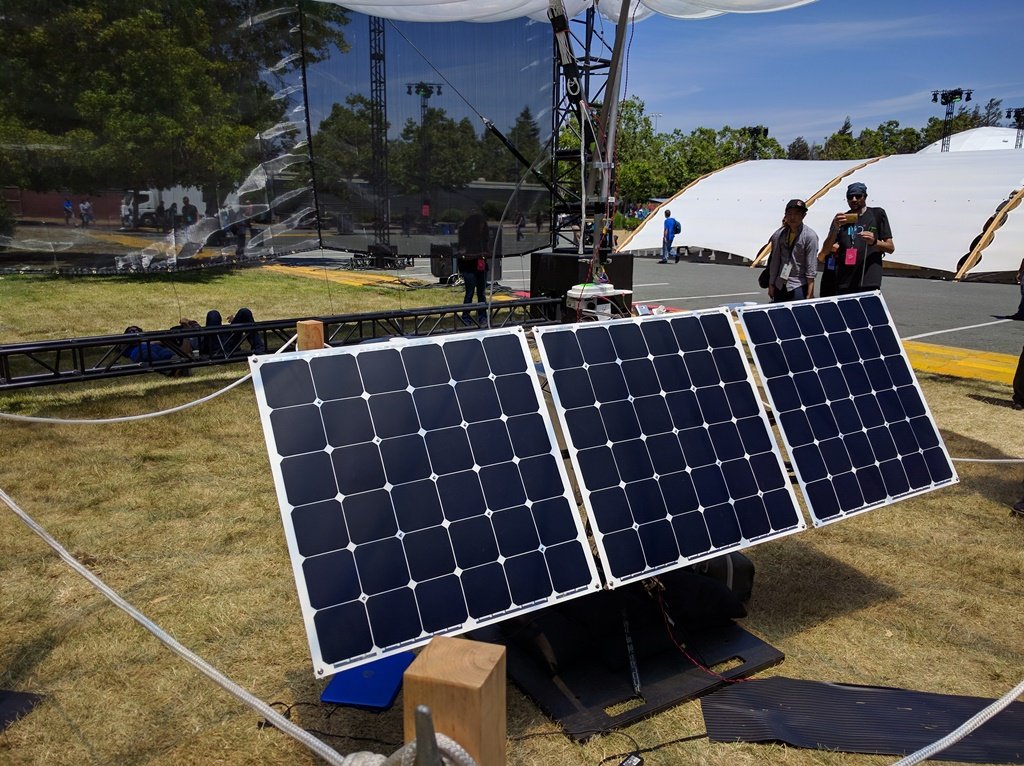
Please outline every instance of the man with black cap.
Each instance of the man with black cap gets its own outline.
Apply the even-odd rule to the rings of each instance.
[[[864,183],[854,182],[849,185],[846,194],[850,209],[845,213],[838,213],[835,217],[821,252],[822,258],[830,256],[834,259],[836,292],[840,295],[880,289],[882,274],[882,257],[895,251],[888,217],[884,209],[866,206],[867,188]]]
[[[770,302],[780,302],[813,298],[818,253],[818,235],[803,223],[807,210],[807,204],[802,199],[792,199],[786,204],[782,227],[771,237],[771,254],[769,262],[769,273],[768,294]]]

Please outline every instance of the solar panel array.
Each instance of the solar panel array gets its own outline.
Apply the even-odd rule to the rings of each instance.
[[[513,329],[252,358],[251,366],[274,479],[316,673],[328,674],[427,642],[432,635],[456,633],[601,588],[522,329]]]
[[[895,330],[889,311],[878,292],[827,299],[744,308],[739,313],[758,368],[816,527],[959,481],[956,472]]]
[[[551,390],[610,587],[804,529],[804,522],[730,316],[725,310],[717,309],[673,317],[661,316],[535,329],[537,343],[551,383]]]

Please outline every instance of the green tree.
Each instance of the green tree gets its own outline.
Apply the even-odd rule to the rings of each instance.
[[[476,146],[477,138],[472,124],[467,117],[457,122],[447,116],[444,109],[428,108],[421,126],[411,119],[406,122],[399,139],[389,146],[390,179],[407,192],[429,193],[432,188],[455,190],[463,187],[477,176],[477,152],[465,150],[467,146]]]
[[[820,155],[820,159],[827,160],[838,160],[859,159],[870,155],[865,155],[852,133],[852,123],[848,116],[839,131],[833,134],[826,139]]]
[[[895,120],[890,120],[879,125],[877,129],[864,129],[858,136],[857,140],[863,157],[874,157],[886,155],[914,153],[921,148],[921,135],[915,128],[901,128],[899,122]]]
[[[807,160],[811,159],[810,147],[803,136],[799,136],[788,145],[786,152],[788,160]]]
[[[369,99],[359,94],[351,94],[346,99],[347,106],[335,103],[329,116],[321,122],[313,141],[315,158],[319,167],[318,179],[331,192],[343,197],[347,196],[348,182],[357,176],[367,180],[372,174],[372,147],[370,131],[371,119],[371,105]]]

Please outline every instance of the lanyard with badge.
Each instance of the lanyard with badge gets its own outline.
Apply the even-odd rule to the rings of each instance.
[[[792,253],[796,243],[797,237],[796,233],[787,230],[782,238],[780,242],[786,251],[788,257],[786,261],[780,268],[778,279],[783,280],[788,280],[793,268],[793,257]],[[791,236],[793,241],[788,241]]]
[[[858,225],[855,221],[849,221],[850,216],[856,216],[859,221],[859,214],[855,214],[847,213],[847,220],[849,224],[847,228],[847,234],[851,243],[845,250],[845,255],[844,264],[847,266],[854,266],[857,262],[858,250],[855,239],[856,233],[863,230],[863,227]]]

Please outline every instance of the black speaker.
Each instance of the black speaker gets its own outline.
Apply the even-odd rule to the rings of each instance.
[[[531,297],[557,297],[563,299],[563,309],[566,292],[574,285],[593,280],[590,270],[590,258],[568,253],[546,252],[536,252],[531,255],[530,288]],[[609,280],[617,289],[632,290],[633,268],[633,255],[618,253],[611,256],[605,267]]]

